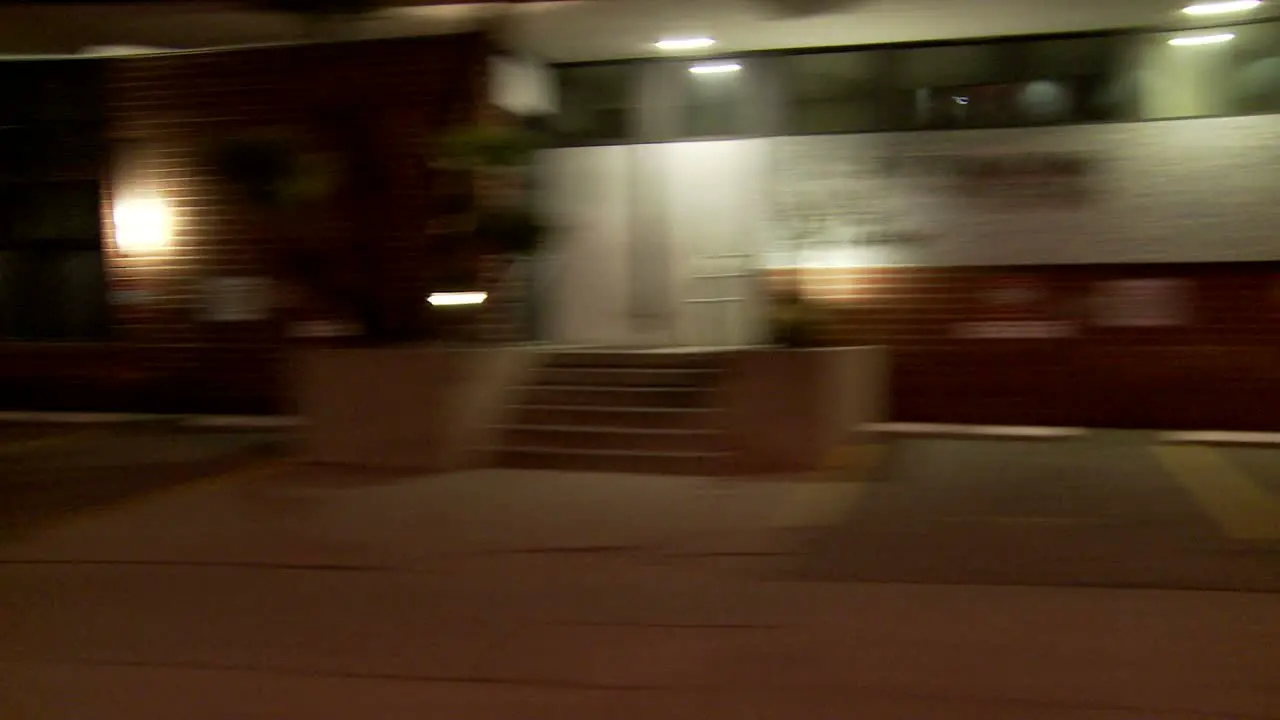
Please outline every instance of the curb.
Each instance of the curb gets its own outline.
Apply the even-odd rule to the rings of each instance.
[[[1280,433],[1210,431],[1161,432],[1158,439],[1161,444],[1169,444],[1250,447],[1280,447]]]
[[[1001,426],[917,423],[880,423],[862,426],[861,430],[874,435],[891,435],[915,437],[928,437],[1019,440],[1057,440],[1076,439],[1089,435],[1089,430],[1081,428],[1015,426]]]
[[[294,416],[243,416],[104,413],[38,412],[0,412],[0,423],[27,423],[93,425],[139,423],[173,423],[186,427],[235,428],[291,428],[305,426],[305,419]]]

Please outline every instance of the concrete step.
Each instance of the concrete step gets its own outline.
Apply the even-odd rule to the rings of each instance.
[[[545,385],[541,386],[525,386],[512,389],[508,400],[514,404],[552,406],[620,407],[625,408],[699,408],[710,401],[710,393],[701,387],[680,387],[670,388],[563,386]]]
[[[496,427],[503,447],[529,447],[555,449],[671,453],[695,453],[718,452],[724,449],[723,433],[701,430],[639,429],[634,428],[512,425]]]
[[[543,363],[544,367],[565,368],[592,368],[719,369],[723,367],[728,354],[724,352],[710,351],[675,351],[560,351],[550,355]]]
[[[711,387],[716,381],[719,371],[704,369],[672,368],[604,368],[582,367],[543,367],[535,370],[533,385],[544,386],[601,387],[694,388]]]
[[[507,447],[494,451],[498,466],[507,468],[557,470],[570,471],[678,475],[713,476],[726,474],[731,459],[728,453],[704,453],[646,452],[618,450],[572,450],[560,448],[520,447]]]
[[[512,423],[522,426],[559,426],[670,430],[716,430],[718,421],[723,419],[722,413],[712,409],[698,408],[648,408],[569,406],[516,405],[506,407],[506,416]]]

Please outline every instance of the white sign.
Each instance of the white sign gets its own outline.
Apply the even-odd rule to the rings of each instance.
[[[271,282],[268,278],[252,277],[217,277],[207,279],[205,285],[205,319],[212,322],[237,322],[256,321],[268,319],[271,313]]]
[[[1190,302],[1187,282],[1180,279],[1131,279],[1102,282],[1096,285],[1093,300],[1093,315],[1095,324],[1105,327],[1168,327],[1188,324],[1190,312]]]

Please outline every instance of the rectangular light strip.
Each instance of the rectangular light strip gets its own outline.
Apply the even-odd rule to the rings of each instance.
[[[1262,4],[1261,0],[1230,0],[1226,1],[1196,4],[1185,7],[1182,12],[1187,15],[1202,16],[1243,12],[1257,8]]]
[[[428,298],[428,302],[433,306],[451,306],[476,305],[484,303],[487,298],[487,293],[483,292],[440,292],[432,293]]]
[[[1167,43],[1174,46],[1195,46],[1225,43],[1233,39],[1235,35],[1231,33],[1224,33],[1220,34],[1183,37],[1170,39]]]
[[[736,72],[741,70],[742,66],[737,63],[721,63],[719,64],[713,64],[695,65],[689,68],[689,72],[696,74],[720,74]]]
[[[656,42],[655,45],[658,49],[672,51],[700,49],[706,48],[714,45],[716,41],[708,37],[693,37],[695,38],[671,39],[666,39]]]

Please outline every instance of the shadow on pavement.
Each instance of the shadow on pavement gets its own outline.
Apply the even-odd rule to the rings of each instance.
[[[163,490],[228,473],[261,460],[284,454],[288,436],[277,433],[182,429],[170,423],[147,423],[127,426],[65,428],[0,426],[0,542],[12,541],[78,513],[110,507]]]

